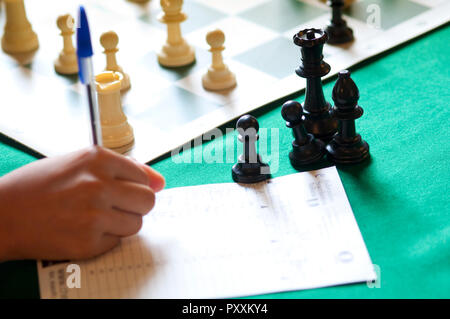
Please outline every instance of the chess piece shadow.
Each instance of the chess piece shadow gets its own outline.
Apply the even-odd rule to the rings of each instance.
[[[33,61],[38,50],[28,52],[20,53],[11,54],[13,53],[7,53],[8,57],[9,56],[16,61],[19,65],[24,66],[26,66],[32,64]]]
[[[146,11],[150,11],[147,9],[149,9],[151,1],[155,1],[153,0],[128,0],[126,1],[134,4],[138,7]]]
[[[351,48],[355,43],[355,41],[350,41],[352,42],[348,42],[340,44],[333,44],[334,47],[337,47],[343,49],[343,50],[347,50]]]
[[[197,63],[197,59],[190,63],[190,64],[178,67],[176,67],[166,66],[160,63],[157,65],[163,69],[172,73],[176,73],[178,76],[178,78],[184,78],[186,77],[194,71],[192,70],[196,67]]]
[[[360,172],[364,171],[367,167],[371,166],[371,165],[373,161],[372,157],[369,157],[368,159],[362,162],[351,165],[342,164],[336,163],[331,163],[331,165],[335,165],[340,171],[343,171],[351,174],[352,175],[356,176],[360,174]]]

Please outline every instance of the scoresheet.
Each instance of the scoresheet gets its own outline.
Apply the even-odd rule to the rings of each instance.
[[[38,268],[41,298],[213,298],[234,297],[312,288],[376,280],[373,266],[336,169],[331,168],[285,176],[249,186],[231,183],[185,187],[166,190],[159,194],[155,210],[145,217],[143,227],[139,234],[123,240],[120,246],[101,256],[87,261],[73,261],[56,264],[38,261]],[[77,282],[81,288],[68,288]],[[74,265],[79,268],[77,280]]]

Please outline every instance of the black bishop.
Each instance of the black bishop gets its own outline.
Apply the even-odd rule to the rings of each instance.
[[[326,148],[328,153],[329,160],[339,164],[354,164],[362,162],[370,157],[369,149],[369,145],[362,139],[360,135],[356,133],[355,120],[359,118],[363,115],[363,109],[357,104],[359,99],[359,91],[356,85],[350,76],[350,72],[346,70],[339,72],[338,79],[333,89],[332,96],[335,105],[332,110],[332,116],[338,120],[338,131]]]

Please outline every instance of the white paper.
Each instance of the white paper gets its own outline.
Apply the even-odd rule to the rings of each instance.
[[[375,280],[376,276],[368,253],[354,217],[336,168],[332,167],[310,172],[293,174],[250,186],[232,183],[204,185],[169,189],[158,194],[156,207],[144,220],[143,228],[138,235],[124,239],[120,247],[92,260],[57,264],[45,267],[38,261],[41,298],[213,298],[234,297],[312,288]],[[81,272],[81,288],[68,288],[66,282],[68,274],[66,266],[72,263],[79,264]]]

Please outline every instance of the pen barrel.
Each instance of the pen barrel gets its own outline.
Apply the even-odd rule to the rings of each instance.
[[[91,58],[81,58],[79,68],[80,66],[80,78],[83,84],[85,84],[87,88],[88,103],[89,109],[90,125],[92,133],[92,141],[94,145],[102,146],[102,133],[101,129],[100,116],[98,107],[97,98],[95,87],[95,81],[93,71],[93,66]]]

